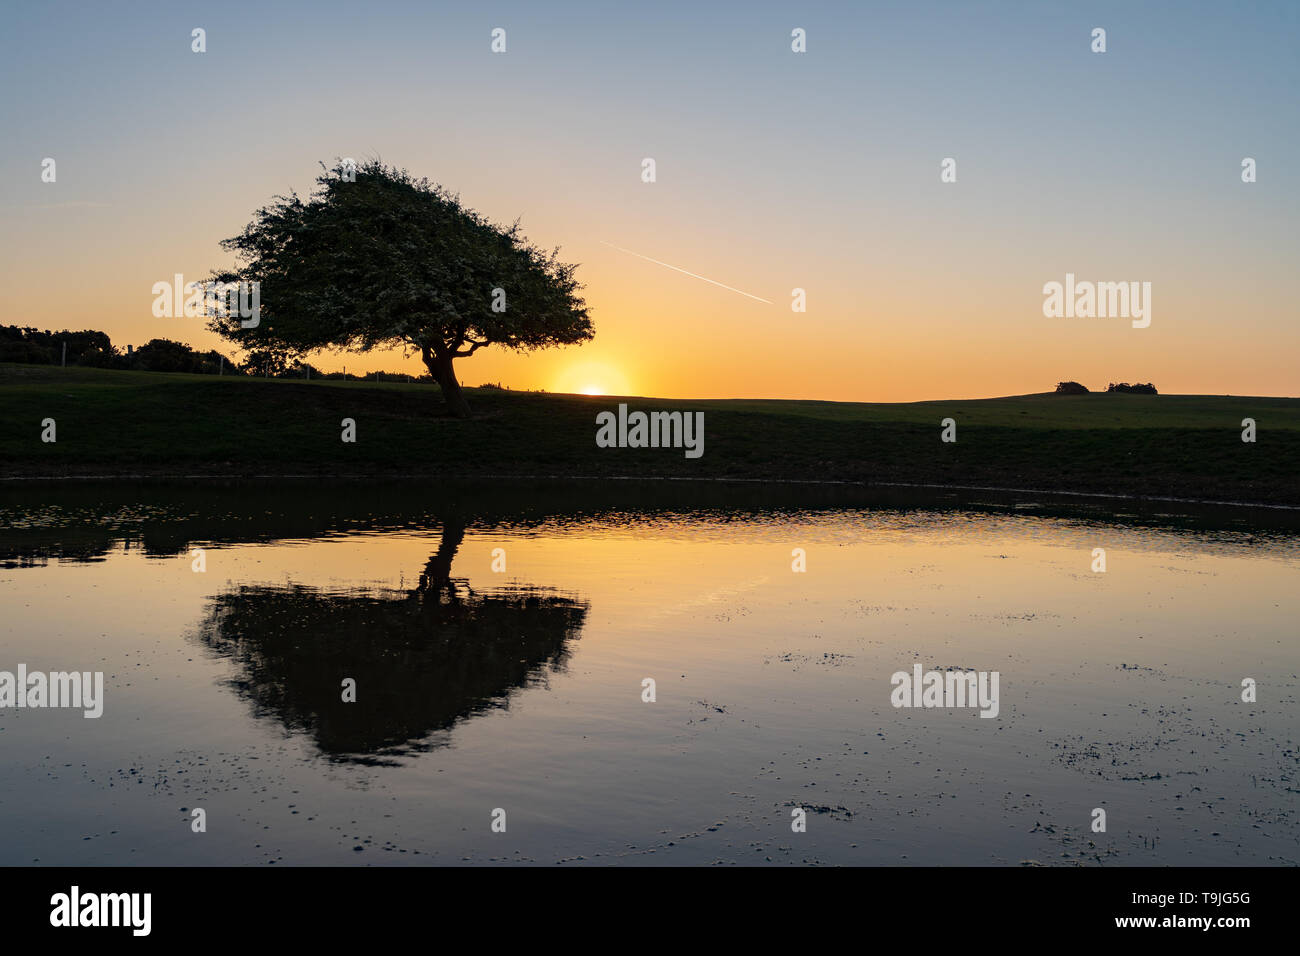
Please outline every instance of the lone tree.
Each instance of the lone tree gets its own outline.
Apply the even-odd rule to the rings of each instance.
[[[256,326],[243,328],[238,314],[213,316],[211,329],[247,349],[300,357],[321,347],[357,351],[397,347],[418,352],[455,416],[468,417],[470,410],[452,364],[491,344],[526,351],[592,340],[595,333],[572,265],[558,261],[558,249],[547,253],[529,243],[516,224],[502,228],[461,204],[459,197],[425,179],[415,180],[408,172],[372,160],[355,168],[325,168],[307,202],[292,193],[259,210],[242,233],[221,243],[238,257],[237,268],[212,273],[214,282],[260,282],[260,312]]]

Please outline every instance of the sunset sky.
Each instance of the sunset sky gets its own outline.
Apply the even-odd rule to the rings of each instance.
[[[525,355],[489,348],[457,366],[463,383],[673,397],[758,397],[890,402],[1048,391],[1058,382],[1152,381],[1164,392],[1300,396],[1300,310],[1295,289],[1299,251],[1300,3],[1112,3],[521,3],[11,4],[0,41],[4,142],[0,155],[0,324],[105,330],[119,347],[160,336],[231,351],[195,319],[152,317],[152,284],[233,264],[219,246],[276,194],[309,192],[321,160],[378,158],[457,190],[467,204],[576,262],[597,332],[591,344]],[[1086,280],[1151,282],[1152,325],[1134,330],[1127,319],[1045,319],[1042,286],[1070,272]],[[320,368],[424,370],[398,353],[313,356]],[[750,294],[744,296],[615,248],[637,252]],[[1090,52],[1092,28],[1107,29],[1107,53]],[[957,183],[939,182],[944,157],[957,159]],[[1258,183],[1241,182],[1242,158],[1258,161]],[[507,53],[490,52],[492,28],[507,30]],[[207,53],[191,53],[192,28],[206,29]],[[57,160],[57,183],[41,182],[42,158]],[[793,28],[807,30],[807,53],[790,51]],[[793,288],[807,290],[807,313],[790,311]],[[657,183],[641,182],[642,158],[656,160]]]

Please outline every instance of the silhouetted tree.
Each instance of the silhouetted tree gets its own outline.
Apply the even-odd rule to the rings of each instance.
[[[286,371],[288,364],[285,354],[281,351],[265,349],[257,349],[249,351],[246,361],[240,366],[241,370],[249,374],[261,377],[265,376],[278,377]]]
[[[1074,381],[1059,382],[1055,389],[1055,393],[1060,394],[1068,394],[1073,395],[1088,394],[1089,390],[1086,386]]]
[[[28,327],[0,326],[0,361],[36,364],[58,364],[63,361],[65,344],[67,364],[72,365],[107,367],[113,365],[116,353],[107,334],[93,330],[51,332]]]
[[[140,370],[159,372],[188,372],[194,370],[194,352],[189,346],[183,343],[161,338],[154,338],[132,353],[130,367]]]
[[[292,193],[259,210],[242,233],[221,243],[241,260],[239,267],[212,275],[218,282],[259,281],[261,311],[257,326],[243,329],[238,316],[212,318],[212,329],[249,349],[271,349],[297,355],[325,347],[362,351],[401,346],[415,351],[439,384],[451,413],[465,418],[470,412],[452,363],[490,345],[527,350],[587,341],[595,335],[573,266],[529,244],[516,223],[506,229],[485,219],[440,186],[372,160],[348,175],[341,166],[324,172],[307,202]]]
[[[1107,388],[1107,392],[1134,394],[1149,394],[1153,395],[1158,394],[1157,390],[1153,384],[1149,383],[1142,384],[1114,383],[1110,383]]]

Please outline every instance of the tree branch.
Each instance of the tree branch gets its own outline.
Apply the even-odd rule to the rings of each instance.
[[[466,351],[456,351],[452,353],[455,357],[470,357],[477,349],[491,344],[488,340],[480,341],[469,339],[464,340],[469,343],[471,347]]]

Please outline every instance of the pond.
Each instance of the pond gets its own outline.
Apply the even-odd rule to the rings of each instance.
[[[10,484],[0,490],[0,671],[103,673],[102,716],[69,707],[0,707],[0,863],[53,865],[794,864],[1294,865],[1300,861],[1297,596],[1300,592],[1300,529],[1293,512],[1217,510],[841,486],[658,482],[198,482]],[[894,706],[894,674],[996,674],[997,706]]]

